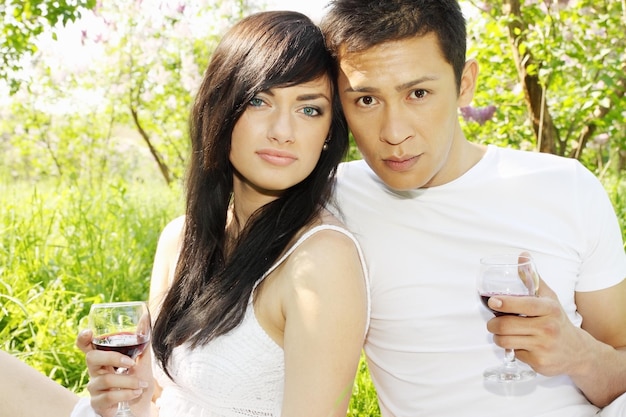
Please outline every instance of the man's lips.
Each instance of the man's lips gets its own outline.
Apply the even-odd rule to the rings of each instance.
[[[419,155],[414,156],[410,156],[406,156],[398,157],[391,157],[383,159],[384,164],[389,168],[394,171],[400,172],[408,170],[414,166],[417,162],[419,158]]]
[[[273,149],[261,149],[256,152],[259,157],[265,161],[271,164],[279,166],[286,166],[296,161],[297,157],[292,153],[285,151]]]

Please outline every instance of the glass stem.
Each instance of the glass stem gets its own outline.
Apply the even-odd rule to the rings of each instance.
[[[508,368],[514,368],[516,365],[516,360],[515,353],[514,349],[505,349],[504,362],[505,367]]]
[[[119,413],[122,412],[122,413],[127,412],[130,410],[129,403],[125,401],[118,403],[118,408],[117,412]]]
[[[127,401],[123,401],[118,403],[117,413],[116,411],[115,417],[133,417],[129,404]],[[115,372],[119,374],[124,374],[128,373],[128,369],[126,368],[117,368]]]

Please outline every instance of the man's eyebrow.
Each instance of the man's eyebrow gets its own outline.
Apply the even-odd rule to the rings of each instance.
[[[344,92],[349,93],[375,93],[379,91],[379,89],[371,87],[359,87],[353,88],[352,86],[348,86],[344,91]]]
[[[439,78],[435,76],[425,76],[414,80],[412,80],[394,87],[396,91],[400,92],[428,81],[434,81]],[[343,92],[350,93],[376,93],[380,91],[378,88],[365,86],[361,87],[356,87],[348,86]]]
[[[438,77],[434,76],[425,76],[402,84],[395,87],[395,90],[399,92],[410,88],[418,85],[425,82],[430,81],[434,81],[438,79]]]

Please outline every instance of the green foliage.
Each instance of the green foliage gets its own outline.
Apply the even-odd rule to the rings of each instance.
[[[615,172],[626,170],[626,120],[625,116],[626,98],[624,87],[626,83],[626,39],[623,35],[626,25],[626,13],[623,2],[593,0],[548,2],[532,0],[523,2],[521,17],[523,42],[517,44],[520,52],[534,63],[528,69],[531,74],[537,75],[546,92],[544,97],[558,133],[557,154],[576,157],[597,174],[607,165]],[[473,9],[482,10],[469,18],[468,30],[470,43],[469,55],[477,59],[482,69],[473,105],[481,107],[493,104],[497,107],[495,118],[481,126],[471,121],[465,125],[469,137],[480,141],[537,150],[538,145],[533,133],[513,57],[511,43],[506,35],[509,18],[502,0],[494,0]]]
[[[33,94],[20,92],[15,96],[22,99],[13,102],[4,114],[11,115],[0,120],[0,131],[4,140],[0,144],[5,163],[0,165],[0,175],[5,176],[9,175],[16,179],[33,181],[41,178],[76,179],[81,178],[95,184],[103,178],[107,172],[129,173],[131,168],[136,168],[132,163],[133,152],[128,152],[128,147],[132,145],[132,139],[113,137],[111,127],[112,115],[98,106],[84,105],[75,111],[64,114],[42,110],[58,108],[66,105],[59,90],[58,95]],[[31,85],[32,90],[45,89],[44,84],[54,82],[42,76],[38,85]]]
[[[349,137],[349,147],[346,155],[344,159],[347,161],[357,160],[362,158],[360,152],[357,147],[352,134],[350,134]]]
[[[59,23],[64,25],[81,17],[81,11],[85,9],[92,9],[97,4],[95,0],[13,0],[1,0],[0,5],[0,50],[0,78],[9,81],[11,92],[16,92],[20,85],[20,80],[14,77],[15,73],[20,70],[22,66],[20,60],[23,56],[34,54],[38,50],[33,40],[47,29],[54,28]]]
[[[490,19],[481,20],[477,18],[468,21],[468,57],[477,60],[479,67],[479,76],[473,102],[475,107],[485,107],[489,105],[495,105],[497,109],[494,117],[483,125],[473,122],[462,122],[464,132],[469,139],[481,143],[490,143],[505,147],[512,146],[524,149],[531,149],[535,146],[531,142],[533,135],[524,100],[523,93],[519,87],[515,65],[512,56],[503,45],[508,45],[505,30],[497,21]],[[486,42],[485,33],[489,33],[489,42]]]
[[[165,5],[157,10],[143,2],[113,0],[102,3],[89,17],[100,24],[80,28],[81,41],[70,45],[72,53],[91,57],[89,62],[69,68],[48,50],[39,51],[33,64],[31,79],[26,88],[19,89],[8,103],[0,103],[0,174],[20,179],[50,176],[99,179],[111,172],[122,174],[161,175],[166,183],[175,183],[183,176],[188,148],[188,117],[194,95],[211,54],[224,30],[241,17],[253,10],[246,0],[208,2],[205,6]],[[146,172],[144,166],[151,158],[155,168]]]
[[[615,209],[622,232],[624,244],[624,248],[626,251],[626,181],[622,178],[612,176],[614,177],[606,177],[603,179],[603,183],[607,191]]]

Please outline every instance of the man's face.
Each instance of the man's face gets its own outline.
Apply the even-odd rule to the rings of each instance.
[[[386,184],[397,191],[440,185],[453,180],[463,173],[458,167],[463,165],[463,148],[466,143],[458,121],[458,107],[470,104],[477,69],[475,63],[466,65],[459,94],[452,66],[443,58],[435,34],[421,36],[380,44],[364,51],[339,54],[340,72],[338,81],[341,100],[346,117],[359,149],[367,163]]]

